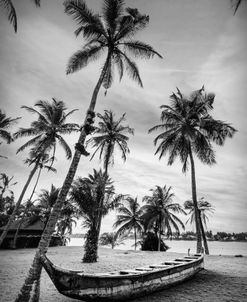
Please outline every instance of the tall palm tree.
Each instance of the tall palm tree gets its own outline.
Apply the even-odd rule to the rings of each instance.
[[[69,0],[64,3],[66,13],[75,19],[79,26],[75,33],[77,35],[82,34],[86,42],[82,50],[78,52],[70,59],[66,73],[71,73],[88,65],[92,60],[97,58],[97,54],[100,54],[100,50],[107,50],[107,55],[99,78],[93,92],[91,100],[78,141],[72,162],[63,184],[58,198],[46,228],[43,233],[38,249],[36,253],[28,275],[16,300],[24,302],[28,301],[33,284],[40,277],[41,265],[39,255],[46,252],[62,206],[65,200],[71,186],[80,160],[81,154],[88,155],[85,151],[84,144],[86,136],[93,130],[91,126],[95,113],[94,113],[97,97],[100,89],[103,83],[105,88],[109,88],[113,78],[111,71],[114,63],[119,68],[121,78],[124,71],[124,66],[131,77],[142,86],[142,84],[137,66],[127,55],[126,51],[131,52],[135,57],[144,58],[150,58],[155,55],[161,57],[152,47],[147,44],[131,39],[137,32],[143,29],[148,25],[149,17],[145,15],[141,15],[137,9],[128,9],[124,12],[124,0],[104,0],[104,5],[102,15],[96,14],[89,10],[86,4],[83,0]]]
[[[11,0],[0,0],[0,7],[4,7],[3,8],[5,11],[7,13],[9,22],[13,25],[15,33],[16,31],[17,33],[17,16],[15,8]],[[40,6],[40,0],[32,0],[35,4],[36,6]]]
[[[114,151],[117,147],[120,150],[123,160],[126,161],[126,154],[130,152],[127,143],[129,139],[128,134],[134,134],[134,129],[129,127],[128,125],[123,125],[122,122],[125,121],[125,113],[119,119],[115,119],[115,117],[112,111],[105,110],[104,115],[98,114],[100,120],[98,126],[99,127],[95,127],[94,136],[87,141],[87,144],[91,144],[93,148],[96,148],[91,158],[92,159],[99,150],[99,157],[101,160],[103,156],[104,171],[105,177],[107,177],[109,165],[114,163]],[[101,212],[103,200],[103,197],[100,202],[99,211],[98,237],[99,236],[101,224],[102,216]]]
[[[124,199],[124,203],[120,206],[117,209],[119,215],[117,215],[117,219],[113,226],[114,228],[118,228],[117,230],[117,234],[120,235],[128,233],[133,230],[134,230],[135,249],[136,251],[137,243],[137,234],[142,232],[143,228],[141,215],[143,213],[139,203],[138,204],[137,197],[133,198],[127,195]],[[125,203],[126,205],[123,204]]]
[[[170,97],[171,105],[162,105],[161,122],[160,124],[151,128],[149,132],[159,130],[163,130],[154,140],[155,145],[159,144],[155,154],[159,154],[159,160],[169,152],[168,165],[172,165],[177,157],[179,157],[183,165],[182,171],[185,173],[188,168],[188,162],[190,162],[191,170],[192,196],[195,212],[195,221],[197,237],[197,252],[201,252],[201,238],[200,217],[197,204],[197,195],[194,156],[196,156],[205,164],[211,165],[216,163],[212,142],[218,145],[223,145],[227,137],[231,138],[236,131],[230,124],[214,119],[208,112],[213,109],[213,104],[215,96],[213,93],[203,93],[204,87],[199,90],[194,92],[187,99],[178,89],[177,94],[173,93]]]
[[[40,111],[35,108],[25,106],[21,106],[30,112],[38,115],[38,119],[32,122],[30,128],[20,128],[14,135],[15,138],[30,136],[34,136],[34,137],[21,146],[17,151],[17,153],[31,146],[35,146],[32,150],[34,155],[30,163],[34,165],[24,186],[17,202],[16,203],[15,208],[0,238],[0,247],[12,223],[26,191],[34,175],[41,164],[45,153],[49,154],[52,150],[52,158],[51,167],[55,158],[56,144],[58,141],[65,151],[67,159],[70,159],[72,155],[70,148],[62,136],[64,134],[70,134],[71,132],[78,131],[79,127],[77,124],[71,123],[66,123],[66,118],[76,110],[73,110],[66,113],[67,108],[65,106],[64,102],[53,99],[52,103],[45,101],[38,101],[35,105]]]
[[[105,215],[118,204],[120,197],[115,195],[114,187],[111,180],[107,175],[106,179],[104,173],[100,170],[98,171],[94,170],[94,173],[89,175],[87,178],[83,178],[79,177],[73,184],[70,194],[71,196],[71,200],[78,206],[79,210],[79,215],[83,217],[84,221],[84,226],[88,228],[87,236],[85,246],[85,251],[83,259],[83,262],[97,262],[98,238],[98,231],[99,217],[98,213],[99,211],[99,201],[103,199],[102,209],[102,215]],[[105,188],[105,194],[103,189],[103,188]]]
[[[20,119],[20,117],[16,118],[12,118],[6,117],[6,115],[0,108],[0,139],[6,141],[8,144],[13,141],[13,140],[11,133],[7,130]],[[7,158],[7,157],[0,155],[0,158]],[[2,144],[1,140],[0,142],[0,146]]]
[[[205,200],[204,197],[203,197],[198,200],[198,208],[200,216],[200,225],[202,230],[202,234],[204,245],[206,255],[207,254],[209,254],[209,251],[206,237],[204,227],[205,229],[207,224],[208,218],[207,213],[212,213],[214,212],[214,208],[212,207],[211,203]],[[185,200],[184,206],[185,210],[189,210],[189,213],[190,217],[186,222],[186,223],[190,222],[192,225],[195,221],[195,215],[194,206],[192,200],[187,200],[186,202]]]
[[[156,189],[151,189],[153,195],[149,196],[144,196],[143,201],[147,203],[142,209],[144,213],[143,218],[147,223],[147,229],[157,227],[159,235],[158,239],[158,251],[160,251],[161,241],[161,235],[165,233],[165,229],[168,237],[172,236],[172,229],[176,229],[175,230],[178,234],[180,231],[179,227],[182,227],[184,230],[184,223],[174,214],[185,214],[185,213],[181,206],[177,203],[173,203],[174,193],[169,192],[171,191],[171,187],[167,188],[165,185],[164,187],[156,186]]]

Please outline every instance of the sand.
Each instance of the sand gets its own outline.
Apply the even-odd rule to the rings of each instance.
[[[247,301],[247,257],[237,258],[233,256],[205,256],[205,269],[192,279],[184,283],[154,294],[145,297],[132,300],[133,302],[190,301],[205,301],[209,302],[220,301]],[[95,272],[112,271],[125,268],[131,268],[148,264],[158,263],[165,260],[170,260],[185,254],[133,251],[129,251],[113,250],[105,248],[100,248],[99,253],[99,262],[92,264],[83,264],[81,260],[83,253],[83,249],[79,247],[55,247],[49,249],[48,256],[56,265],[71,269],[82,270],[89,272]],[[20,250],[0,250],[0,302],[13,302],[22,284],[34,255],[36,249],[22,249]],[[47,302],[67,302],[78,301],[66,297],[58,293],[44,270],[42,274],[41,289],[41,297],[40,301]]]

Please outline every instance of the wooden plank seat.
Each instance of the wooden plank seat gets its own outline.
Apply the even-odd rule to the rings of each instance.
[[[152,266],[148,267],[141,267],[135,269],[138,271],[150,271],[154,270],[150,267]]]
[[[182,264],[177,261],[167,261],[162,264],[169,265],[177,265]]]
[[[183,258],[178,258],[174,260],[176,261],[185,262],[189,262],[193,261],[193,259]]]
[[[158,264],[155,264],[153,265],[148,266],[151,268],[167,268],[171,266],[172,265]]]
[[[130,270],[132,269],[128,270],[121,270],[120,273],[121,275],[134,274],[140,274],[140,272],[135,270]]]

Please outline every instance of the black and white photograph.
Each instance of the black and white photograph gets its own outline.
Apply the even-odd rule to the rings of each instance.
[[[0,302],[64,302],[83,301],[184,302],[195,301],[206,302],[247,301],[247,98],[247,0],[0,0]]]

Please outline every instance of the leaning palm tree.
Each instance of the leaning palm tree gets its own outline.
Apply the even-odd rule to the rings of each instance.
[[[145,15],[141,15],[137,9],[128,9],[124,11],[124,0],[104,0],[102,15],[96,14],[89,10],[84,0],[70,0],[65,2],[65,12],[70,15],[77,21],[79,26],[75,33],[77,35],[82,34],[86,42],[82,50],[74,54],[68,63],[67,73],[72,73],[88,65],[94,59],[106,49],[107,55],[100,76],[94,89],[89,107],[78,141],[72,162],[63,184],[57,201],[46,228],[43,233],[38,249],[36,253],[30,270],[19,295],[16,301],[28,302],[33,283],[39,278],[41,269],[41,264],[39,255],[46,252],[62,206],[70,189],[80,160],[81,154],[88,155],[85,151],[84,144],[86,136],[93,130],[91,126],[92,120],[95,114],[94,112],[99,91],[102,85],[107,89],[109,88],[113,78],[112,69],[115,64],[120,72],[121,79],[125,68],[132,79],[136,81],[142,86],[142,83],[138,69],[136,65],[127,55],[128,52],[139,58],[150,58],[156,55],[161,58],[161,57],[150,45],[133,39],[133,36],[148,25],[149,17]]]
[[[209,254],[208,243],[207,245],[207,240],[204,229],[206,228],[208,219],[207,213],[212,213],[214,212],[214,208],[212,207],[211,203],[205,200],[204,197],[203,197],[198,200],[198,208],[200,216],[200,225],[202,230],[202,234],[205,252],[207,254]],[[186,223],[191,222],[189,223],[194,224],[195,220],[195,215],[194,206],[192,200],[186,200],[184,204],[184,209],[190,211],[187,213],[191,216],[190,217],[186,222]]]
[[[117,210],[119,215],[117,215],[117,219],[113,226],[114,228],[118,228],[117,233],[118,235],[122,235],[128,233],[133,230],[134,230],[135,249],[136,251],[137,243],[137,234],[142,232],[143,228],[141,216],[142,215],[142,211],[140,205],[137,200],[137,198],[133,198],[129,196],[126,196],[123,201],[123,204],[118,207]]]
[[[50,156],[46,153],[44,153],[40,159],[39,165],[39,169],[37,177],[32,191],[27,203],[26,202],[26,207],[24,207],[24,211],[23,212],[22,217],[17,227],[14,238],[13,243],[13,248],[16,248],[16,245],[18,237],[19,232],[22,225],[25,219],[26,214],[31,206],[33,205],[32,199],[36,190],[41,174],[41,173],[43,169],[47,169],[49,171],[56,172],[56,169],[52,167],[51,168],[50,162],[54,160],[53,159],[49,157]],[[29,165],[33,163],[33,161],[36,157],[35,149],[31,149],[29,156],[24,162],[25,163]]]
[[[9,22],[13,25],[15,32],[17,32],[17,16],[15,8],[11,0],[0,0],[0,7],[3,7],[4,11],[7,13]],[[32,0],[35,4],[36,6],[40,6],[40,0]]]
[[[58,141],[65,151],[67,159],[70,159],[72,155],[71,149],[70,148],[62,136],[64,134],[69,134],[79,129],[79,125],[72,123],[66,123],[66,118],[76,110],[73,110],[66,113],[67,108],[65,106],[64,102],[53,99],[52,103],[45,101],[38,101],[35,105],[36,108],[26,106],[21,106],[30,112],[38,115],[38,119],[32,122],[30,128],[22,128],[13,135],[17,138],[28,136],[34,136],[34,137],[21,146],[17,151],[17,153],[24,150],[28,147],[33,146],[32,152],[34,155],[30,163],[34,165],[24,186],[17,202],[16,203],[15,208],[0,238],[0,246],[5,238],[17,212],[26,191],[34,175],[42,163],[44,154],[52,152],[52,158],[51,167],[55,158],[56,145]],[[36,110],[37,107],[40,111]]]
[[[196,183],[194,155],[196,156],[205,164],[211,165],[216,163],[212,142],[218,145],[223,145],[227,137],[231,138],[236,131],[230,124],[214,119],[208,112],[213,109],[213,104],[215,96],[213,93],[203,93],[204,87],[199,90],[194,92],[187,99],[178,89],[177,94],[173,93],[170,97],[171,105],[162,105],[161,122],[160,124],[151,128],[149,132],[159,130],[163,130],[154,140],[155,145],[159,144],[155,154],[159,154],[159,160],[169,152],[168,165],[172,165],[178,156],[183,164],[182,172],[186,173],[190,161],[191,171],[192,196],[195,212],[195,222],[197,238],[197,252],[201,251],[202,244],[201,239],[200,217],[198,209]]]
[[[164,187],[156,186],[156,189],[151,189],[153,195],[149,196],[144,196],[143,201],[147,203],[142,207],[143,213],[143,219],[146,223],[148,229],[157,228],[159,234],[158,239],[158,251],[160,251],[161,241],[161,236],[166,230],[167,237],[172,236],[173,232],[172,230],[175,229],[176,233],[180,233],[179,227],[182,227],[184,230],[184,225],[182,221],[175,214],[185,214],[185,213],[181,206],[177,203],[173,203],[174,193],[169,192],[171,191],[171,187],[167,188],[165,185]]]
[[[129,139],[128,134],[134,134],[134,129],[122,124],[125,120],[125,113],[119,119],[115,119],[115,117],[112,111],[105,110],[104,115],[98,114],[100,120],[98,126],[99,127],[95,127],[94,136],[87,141],[87,144],[91,144],[95,150],[91,158],[92,159],[99,150],[99,157],[101,160],[103,156],[104,171],[105,177],[107,177],[109,165],[114,165],[114,152],[117,147],[120,150],[123,160],[126,161],[126,154],[130,152],[127,143]],[[102,216],[101,212],[103,200],[102,197],[99,208],[99,213],[98,236],[99,236],[101,224]]]

